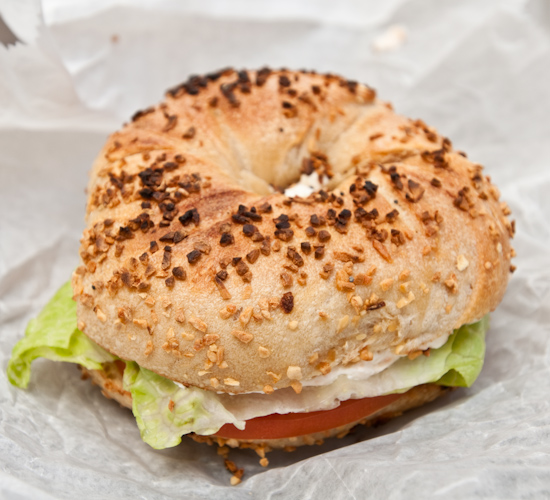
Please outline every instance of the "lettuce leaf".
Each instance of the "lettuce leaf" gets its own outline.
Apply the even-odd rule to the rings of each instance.
[[[448,386],[468,387],[472,385],[482,369],[485,353],[485,334],[489,326],[489,316],[487,315],[478,322],[463,326],[455,331],[443,346],[437,349],[432,349],[429,356],[420,356],[411,361],[407,358],[400,359],[375,377],[382,379],[390,379],[395,388],[391,392],[403,392],[417,385],[428,383],[435,383]]]
[[[244,429],[244,422],[236,419],[233,414],[226,410],[214,393],[193,387],[183,388],[163,377],[141,367],[136,362],[126,362],[123,381],[124,389],[130,392],[132,396],[132,410],[137,422],[142,439],[153,448],[160,449],[175,446],[181,442],[181,436],[193,432],[202,435],[215,434],[225,423],[232,423],[240,429]]]
[[[59,290],[37,317],[29,322],[24,337],[15,345],[7,369],[8,379],[14,385],[21,388],[27,388],[30,378],[31,364],[34,359],[41,357],[56,361],[61,361],[77,363],[89,369],[102,369],[102,363],[117,359],[92,341],[85,335],[77,329],[76,304],[72,299],[72,288],[70,282],[66,282]]]

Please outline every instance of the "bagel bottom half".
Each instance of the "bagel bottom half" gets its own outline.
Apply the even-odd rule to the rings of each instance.
[[[321,444],[325,439],[335,437],[341,438],[348,434],[355,426],[360,425],[372,426],[387,422],[409,410],[419,407],[430,402],[454,389],[454,388],[431,383],[416,386],[401,395],[395,400],[365,417],[323,431],[273,439],[245,439],[237,437],[224,437],[223,435],[201,436],[194,434],[188,434],[191,438],[198,442],[234,448],[252,448],[264,452],[273,449],[283,449],[292,450],[295,446]],[[130,392],[123,389],[123,365],[114,363],[104,363],[105,370],[89,370],[80,366],[84,378],[91,378],[92,382],[100,387],[103,395],[118,402],[121,406],[132,409],[132,398]]]

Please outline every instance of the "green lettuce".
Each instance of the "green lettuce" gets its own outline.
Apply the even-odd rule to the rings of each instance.
[[[489,326],[489,316],[487,315],[478,322],[463,326],[453,332],[445,344],[437,349],[430,349],[430,356],[420,356],[413,360],[406,358],[400,359],[375,377],[383,378],[391,378],[394,387],[400,387],[396,392],[403,392],[415,386],[426,383],[435,383],[447,386],[470,387],[478,376],[482,369],[485,353],[485,334]]]
[[[225,423],[232,423],[240,429],[244,429],[244,422],[237,420],[221,403],[214,393],[193,387],[184,388],[165,378],[141,367],[136,362],[126,362],[123,381],[124,389],[132,393],[132,410],[137,422],[142,439],[153,448],[160,449],[175,446],[181,442],[181,436],[193,432],[202,435],[215,434]]]
[[[159,449],[175,446],[180,443],[182,435],[193,432],[202,435],[215,434],[225,423],[231,423],[242,429],[245,424],[225,408],[215,393],[192,387],[185,388],[132,362],[127,361],[123,379],[123,388],[132,394],[132,409],[143,440],[154,448]],[[66,283],[46,306],[36,319],[30,321],[24,337],[14,347],[7,371],[10,382],[17,387],[26,388],[29,382],[32,361],[38,357],[81,364],[89,369],[102,370],[102,364],[118,359],[93,342],[77,328],[76,305],[72,298],[71,283]],[[402,358],[380,373],[370,378],[369,385],[377,385],[380,393],[403,392],[419,384],[434,382],[442,385],[468,387],[474,382],[482,368],[485,351],[485,336],[489,323],[487,316],[481,320],[455,330],[446,343],[438,349],[432,349],[429,356],[420,356],[413,360]]]
[[[70,282],[66,282],[59,290],[37,317],[29,322],[24,337],[15,345],[7,369],[8,379],[14,385],[21,388],[27,388],[30,378],[32,360],[41,357],[56,361],[61,361],[77,363],[89,369],[102,370],[102,363],[117,359],[92,341],[77,328],[76,304],[72,299],[72,288]]]

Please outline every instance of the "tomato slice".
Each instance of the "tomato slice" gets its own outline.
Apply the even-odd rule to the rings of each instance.
[[[241,431],[231,424],[226,424],[213,436],[222,438],[249,439],[277,439],[295,437],[328,430],[360,420],[395,402],[405,394],[393,394],[371,398],[351,399],[340,403],[338,407],[330,410],[301,413],[275,414],[254,418],[246,421],[245,429]]]

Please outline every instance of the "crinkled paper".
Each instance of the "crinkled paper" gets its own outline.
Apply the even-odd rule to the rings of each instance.
[[[22,43],[0,50],[0,497],[24,499],[124,498],[133,499],[188,498],[356,499],[371,498],[548,498],[550,486],[550,3],[546,0],[517,1],[341,0],[136,1],[0,0],[0,13]],[[11,350],[30,318],[35,316],[78,263],[78,242],[83,226],[87,172],[104,139],[136,110],[162,99],[163,91],[193,74],[228,66],[257,67],[265,64],[336,72],[378,88],[380,97],[392,101],[399,112],[434,125],[484,168],[501,190],[517,221],[516,270],[502,304],[492,316],[485,367],[472,389],[458,389],[449,396],[375,429],[361,429],[346,438],[291,453],[272,452],[269,469],[262,468],[251,451],[236,451],[231,458],[246,470],[242,484],[233,488],[216,449],[187,440],[174,449],[155,451],[142,442],[132,414],[106,399],[87,381],[81,381],[76,366],[36,360],[29,391],[18,390],[8,384],[5,370]],[[379,51],[372,44],[396,25],[407,37]]]

